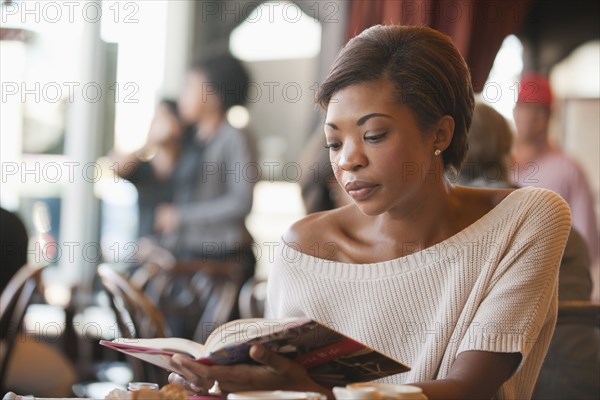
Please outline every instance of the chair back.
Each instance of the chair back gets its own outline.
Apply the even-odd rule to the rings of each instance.
[[[131,277],[131,282],[148,295],[168,319],[176,335],[203,343],[212,330],[230,320],[237,312],[238,297],[242,282],[239,276],[239,264],[229,261],[196,261],[177,262],[171,269],[163,269],[151,263],[146,264],[139,268]]]
[[[0,391],[4,391],[5,381],[11,353],[23,322],[26,311],[32,297],[38,286],[43,266],[27,264],[18,270],[8,283],[0,296]]]
[[[536,400],[571,398],[597,398],[600,391],[600,343],[598,339],[600,332],[600,304],[588,301],[576,300],[578,301],[559,301],[557,324],[538,378],[532,398]]]
[[[102,284],[109,296],[119,329],[123,338],[146,338],[167,337],[171,336],[162,314],[155,305],[142,291],[131,284],[128,279],[107,265],[100,265],[97,271]],[[132,365],[135,379],[141,381],[166,382],[166,372],[132,357],[127,357],[130,364]]]
[[[208,284],[204,286],[206,296],[201,315],[197,323],[193,336],[193,340],[202,343],[204,343],[212,331],[219,326],[231,320],[232,315],[237,305],[240,288],[240,283],[224,277],[213,277],[208,278]]]
[[[575,300],[571,301],[559,301],[558,311],[557,326],[569,324],[588,326],[598,329],[600,329],[600,303],[582,300]]]
[[[132,338],[145,338],[164,337],[171,336],[162,314],[151,300],[140,290],[131,284],[128,279],[107,265],[101,265],[98,269],[98,275],[99,275],[103,286],[109,295],[119,328],[123,337]]]
[[[239,302],[238,306],[240,311],[240,318],[264,318],[265,309],[266,291],[267,283],[265,280],[261,280],[254,278],[250,278],[242,287],[239,297]]]

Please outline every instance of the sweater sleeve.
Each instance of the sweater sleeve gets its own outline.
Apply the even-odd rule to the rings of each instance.
[[[483,298],[479,303],[467,333],[461,341],[458,352],[473,350],[496,352],[520,352],[523,358],[522,365],[532,348],[537,345],[548,347],[556,319],[558,269],[571,224],[569,208],[565,201],[553,192],[536,188],[523,202],[521,210],[512,222],[510,248],[502,256],[490,277]]]
[[[267,287],[267,294],[265,308],[265,318],[282,318],[290,316],[285,311],[284,303],[286,302],[286,285],[290,282],[287,278],[289,274],[287,262],[283,256],[283,250],[285,247],[284,241],[280,241],[276,247],[274,256],[275,256],[268,278]]]
[[[276,267],[275,271],[271,271],[268,278],[267,287],[267,294],[265,306],[265,318],[271,319],[278,318],[282,317],[279,311],[275,305],[280,304],[281,300],[281,291],[278,289],[280,285],[280,278]]]

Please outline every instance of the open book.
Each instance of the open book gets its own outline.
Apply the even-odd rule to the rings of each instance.
[[[369,381],[410,370],[408,366],[344,335],[316,321],[306,318],[290,318],[288,319],[247,319],[231,321],[219,327],[212,332],[204,345],[182,338],[133,339],[119,338],[112,341],[100,340],[101,344],[171,371],[178,372],[169,363],[170,356],[177,353],[185,354],[199,362],[209,365],[224,365],[248,363],[254,363],[249,354],[250,347],[254,344],[261,344],[270,349],[295,360],[305,367],[312,378],[319,383],[329,385],[339,385],[351,382]]]

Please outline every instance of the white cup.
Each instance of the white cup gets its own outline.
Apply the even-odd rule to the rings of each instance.
[[[355,383],[347,385],[346,388],[353,390],[363,390],[367,388],[374,390],[378,393],[380,397],[374,397],[374,399],[391,400],[427,400],[427,397],[422,393],[422,389],[416,386],[399,384],[375,383],[365,382],[367,383]]]
[[[227,400],[259,400],[257,399],[266,400],[274,399],[283,400],[310,400],[314,398],[309,396],[306,392],[287,391],[283,391],[279,390],[277,391],[251,391],[231,393],[227,396]]]
[[[144,382],[130,382],[128,385],[128,391],[133,392],[131,391],[136,391],[144,389],[158,391],[160,386],[156,383]]]
[[[346,387],[334,387],[332,390],[336,400],[379,400],[383,398],[376,388],[370,387],[358,387],[354,388]]]

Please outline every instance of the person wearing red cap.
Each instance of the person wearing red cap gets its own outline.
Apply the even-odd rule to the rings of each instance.
[[[564,197],[571,209],[573,226],[585,238],[594,270],[592,274],[594,281],[594,291],[591,298],[600,299],[598,276],[599,256],[599,239],[591,188],[581,167],[561,150],[549,142],[548,131],[553,102],[553,94],[548,78],[536,73],[524,73],[521,78],[517,103],[514,110],[516,133],[513,154],[515,164],[513,170],[513,181],[522,186],[533,186],[552,190]]]

